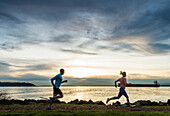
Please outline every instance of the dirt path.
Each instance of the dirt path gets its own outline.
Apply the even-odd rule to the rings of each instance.
[[[95,106],[81,106],[81,105],[79,106],[75,105],[77,106],[72,105],[74,106],[66,106],[62,105],[64,106],[60,105],[62,106],[53,106],[54,110],[75,110],[73,111],[82,110],[114,110],[129,111],[170,111],[170,107],[153,107],[155,106],[151,107],[138,107],[132,108],[126,107],[122,107],[106,106],[99,106],[101,105]],[[21,106],[0,106],[0,111],[16,111],[31,110],[46,110],[46,106],[32,106],[25,105]]]

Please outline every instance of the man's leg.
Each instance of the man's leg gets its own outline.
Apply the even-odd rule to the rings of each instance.
[[[58,94],[58,95],[53,97],[53,99],[62,98],[63,98],[63,94]]]
[[[55,100],[55,97],[58,95],[56,94],[54,95],[52,96],[54,97],[50,97],[50,101],[49,108],[51,108],[51,106]]]
[[[63,94],[57,94],[52,97],[50,97],[51,101],[49,105],[49,108],[51,108],[51,105],[54,103],[55,99],[62,98],[63,96]]]
[[[56,99],[64,97],[63,96],[63,95],[62,91],[58,88],[59,89],[54,88],[54,92],[53,97],[50,98],[50,102],[49,106],[51,109],[51,106],[55,100]]]

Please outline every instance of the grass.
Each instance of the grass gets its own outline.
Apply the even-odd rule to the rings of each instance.
[[[6,105],[8,104],[0,104],[0,106],[47,106],[50,104],[48,103],[36,103],[24,105],[13,103],[15,104]],[[60,104],[54,103],[53,106],[103,106],[103,105],[89,104]]]
[[[53,115],[62,116],[170,116],[170,112],[162,111],[125,111],[113,110],[115,111],[107,110],[89,110],[81,110],[77,111],[69,110],[56,110],[52,111],[42,110],[25,110],[21,111],[0,111],[0,116],[2,115],[11,116],[9,115],[16,116],[20,115],[25,116],[55,116]],[[81,105],[71,104],[53,104],[56,106],[95,106],[95,103],[94,105],[88,104]],[[32,104],[26,105],[14,104],[9,105],[11,106],[43,106],[47,106],[47,103],[41,104]],[[142,106],[146,108],[160,107],[164,107],[164,106]],[[0,105],[0,106],[4,107],[7,105]],[[166,106],[165,107],[169,107],[170,106]],[[97,106],[99,106],[98,104]]]
[[[53,115],[62,116],[115,116],[113,115],[118,116],[169,116],[170,114],[170,112],[152,112],[136,111],[88,111],[84,110],[80,111],[68,111],[60,110],[56,111],[56,110],[54,111],[14,111],[16,112],[12,111],[6,111],[4,112],[0,111],[0,115],[4,115],[4,116],[6,115],[11,116],[9,115],[16,116],[14,115],[19,116],[17,115],[30,116],[32,115],[37,116],[55,116]]]

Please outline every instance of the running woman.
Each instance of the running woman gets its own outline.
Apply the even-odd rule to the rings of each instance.
[[[117,97],[107,98],[106,104],[107,103],[111,100],[118,99],[123,95],[126,97],[128,105],[131,106],[129,100],[129,98],[125,90],[126,85],[127,85],[131,84],[126,82],[126,77],[125,79],[126,75],[126,72],[124,72],[120,71],[120,75],[122,75],[122,77],[115,81],[115,86],[117,89],[117,83],[119,80],[120,84],[120,89],[119,93]]]
[[[63,97],[63,93],[62,92],[59,88],[62,83],[67,82],[67,80],[62,81],[63,79],[62,78],[62,74],[63,76],[65,72],[64,69],[60,69],[60,74],[56,75],[55,77],[51,78],[51,82],[53,86],[53,97],[50,97],[49,103],[50,101],[49,107],[48,105],[47,110],[53,110],[55,109],[51,108],[51,106],[55,100],[55,99],[62,98]],[[55,85],[53,81],[55,80]]]

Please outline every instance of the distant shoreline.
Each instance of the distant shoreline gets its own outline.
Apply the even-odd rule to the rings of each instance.
[[[0,87],[19,87],[22,86],[20,87],[30,86],[28,87],[32,86],[36,86],[34,84],[26,82],[0,82]]]
[[[113,86],[114,88],[114,85],[61,85],[64,86],[74,86],[72,87],[76,86],[74,87],[79,86]],[[53,85],[36,85],[36,87],[51,87]],[[160,85],[160,87],[170,87],[170,85]]]
[[[89,86],[90,88],[90,86],[94,87],[97,86],[98,87],[102,86],[105,87],[103,86],[108,87],[114,87],[114,85],[61,85],[64,87],[70,86],[75,87],[79,87],[83,86],[88,87]],[[34,86],[0,86],[1,87],[52,87],[52,85],[36,85]],[[170,87],[170,85],[160,85],[160,87]],[[128,86],[128,88],[129,88],[129,87]]]

